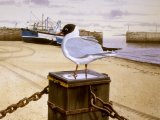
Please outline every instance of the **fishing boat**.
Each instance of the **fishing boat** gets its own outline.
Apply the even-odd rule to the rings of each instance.
[[[21,28],[21,32],[22,40],[25,42],[39,43],[48,44],[60,44],[59,40],[64,38],[60,37],[56,36],[56,33],[60,31],[61,27],[61,21],[59,20],[55,23],[54,21],[54,24],[50,24],[48,20],[49,20],[49,17],[46,18],[48,19],[43,20],[43,14],[42,17],[42,22],[38,22],[33,24],[32,26],[31,24],[32,28]],[[58,43],[57,41],[58,38]]]
[[[22,33],[22,40],[25,42],[37,43],[41,43],[45,44],[46,42],[46,44],[51,43],[57,44],[56,38],[57,39],[59,40],[59,37],[55,37],[57,36],[51,33],[47,32],[42,33],[41,31],[36,31],[28,29],[23,28],[21,29]],[[59,44],[59,41],[58,42]]]
[[[61,28],[61,22],[59,19],[56,23],[55,21],[54,24],[50,24],[49,19],[49,17],[46,18],[48,19],[43,20],[43,14],[42,16],[42,20],[43,21],[39,22],[33,24],[31,29],[27,28],[23,28],[21,29],[22,31],[22,40],[26,42],[39,43],[48,44],[61,45],[63,38],[63,36],[57,36],[56,32],[57,33],[60,32]],[[83,36],[83,38],[88,38],[88,36],[91,40],[91,36],[94,40],[96,38],[101,45],[102,43],[103,37],[102,39],[103,33],[101,32],[92,32],[85,30],[81,29],[83,30],[80,30],[80,36]]]

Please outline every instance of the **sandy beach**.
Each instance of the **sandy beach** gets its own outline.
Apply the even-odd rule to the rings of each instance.
[[[0,41],[0,110],[4,109],[8,106],[12,104],[17,103],[22,98],[31,96],[34,92],[41,91],[48,83],[47,76],[49,72],[74,70],[76,65],[64,57],[59,46],[36,44],[31,43],[27,43],[20,41]],[[98,60],[88,65],[88,69],[96,71],[100,73],[105,73],[109,75],[111,79],[110,88],[110,101],[113,101],[113,107],[117,110],[120,115],[122,115],[130,120],[160,120],[160,65],[156,65],[138,62],[128,60],[114,57]],[[48,120],[48,107],[47,105],[48,95],[44,95],[41,99],[35,102],[32,102],[25,107],[17,109],[14,113],[7,115],[4,120]],[[84,65],[80,65],[79,69],[84,69]]]

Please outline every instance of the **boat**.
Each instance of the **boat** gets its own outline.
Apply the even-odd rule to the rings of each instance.
[[[41,24],[39,22],[35,23],[32,25],[31,26],[33,27],[29,29],[28,27],[26,28],[21,28],[21,32],[22,40],[25,42],[35,43],[46,44],[60,44],[59,40],[64,38],[61,36],[59,37],[55,34],[60,31],[61,27],[61,22],[59,19],[54,25],[50,26],[49,27],[48,16],[47,19],[43,21],[43,18]]]
[[[49,19],[48,16],[46,20],[43,20],[43,14],[42,16],[42,22],[35,23],[33,24],[31,29],[27,28],[23,28],[20,30],[22,30],[21,34],[22,32],[22,40],[25,42],[40,43],[44,44],[48,44],[61,45],[63,38],[63,36],[57,36],[56,32],[57,33],[60,32],[61,28],[61,22],[59,19],[56,23],[55,21],[55,24],[50,26],[48,20]],[[103,33],[101,32],[94,32],[96,31],[92,32],[88,31],[82,29],[81,31],[80,29],[80,36],[83,36],[83,38],[90,38],[94,39],[96,38],[101,45],[102,43],[102,41],[103,37],[102,39]]]
[[[46,32],[43,33],[39,31],[36,31],[28,29],[23,28],[21,29],[22,33],[21,31],[22,36],[22,40],[25,42],[33,43],[48,44],[50,43],[55,44],[59,44],[59,41],[60,38],[53,34]],[[57,38],[58,40],[58,41],[56,40]]]

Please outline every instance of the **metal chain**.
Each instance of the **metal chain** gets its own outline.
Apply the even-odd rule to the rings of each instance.
[[[121,116],[113,109],[112,104],[111,102],[105,103],[107,102],[105,102],[101,99],[95,95],[91,89],[91,85],[90,88],[90,92],[92,96],[91,101],[91,105],[95,108],[101,111],[102,113],[102,115],[106,116],[106,115],[111,117],[112,118],[117,118],[119,120],[128,120],[128,119],[122,116]],[[40,100],[39,99],[43,96],[41,95],[48,94],[49,90],[49,86],[45,87],[41,92],[37,92],[30,96],[31,97],[25,98],[24,98],[17,103],[15,104],[13,104],[9,106],[5,109],[0,111],[0,119],[4,118],[5,117],[7,113],[12,113],[18,109],[19,108],[21,108],[27,105],[28,104],[30,103],[28,102]],[[98,104],[98,102],[102,104],[102,106],[100,106],[96,105],[97,102]]]
[[[91,100],[90,103],[91,101],[91,106],[92,106],[97,109],[101,111],[102,113],[102,115],[106,116],[110,116],[110,117],[115,119],[115,118],[119,120],[128,120],[128,119],[124,117],[119,115],[116,111],[116,110],[113,109],[112,104],[111,102],[106,102],[108,103],[105,102],[101,99],[95,95],[95,92],[94,94],[91,88],[91,85],[90,87],[90,92],[92,96]],[[96,105],[98,102],[102,105],[101,106],[99,105],[100,106]]]
[[[16,108],[21,108],[25,106],[30,102],[32,101],[36,101],[40,99],[42,96],[42,95],[47,94],[48,94],[49,90],[49,86],[46,86],[41,92],[37,92],[30,96],[31,97],[26,98],[26,97],[19,101],[18,103],[14,104],[13,104],[9,106],[5,109],[0,111],[0,119],[1,119],[6,116],[7,113],[12,113],[18,109]]]

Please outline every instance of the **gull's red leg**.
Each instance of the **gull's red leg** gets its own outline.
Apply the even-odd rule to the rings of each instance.
[[[76,68],[74,72],[74,76],[76,79],[77,75],[78,65],[76,65]]]
[[[87,79],[87,64],[85,64],[85,75]]]

